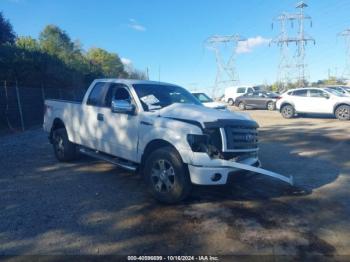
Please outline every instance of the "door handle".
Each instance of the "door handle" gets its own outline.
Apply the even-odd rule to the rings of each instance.
[[[104,115],[100,113],[98,113],[97,116],[97,120],[100,121],[104,121]]]

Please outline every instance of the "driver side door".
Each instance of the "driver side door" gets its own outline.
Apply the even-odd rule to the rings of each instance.
[[[137,161],[137,147],[138,139],[139,117],[137,113],[137,106],[133,97],[130,92],[129,87],[123,84],[115,83],[111,83],[105,97],[103,109],[101,109],[104,119],[104,127],[105,133],[102,138],[101,143],[101,147],[103,152],[128,160],[133,161]],[[126,100],[135,105],[135,113],[131,114],[124,113],[112,112],[111,107],[112,99]]]

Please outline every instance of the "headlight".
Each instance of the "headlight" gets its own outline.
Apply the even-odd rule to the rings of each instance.
[[[193,152],[207,152],[208,148],[209,136],[207,135],[202,135],[188,134],[187,136],[187,140]]]

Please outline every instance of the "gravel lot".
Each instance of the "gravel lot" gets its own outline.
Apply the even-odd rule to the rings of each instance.
[[[183,203],[172,206],[161,205],[154,201],[145,190],[142,180],[137,176],[116,168],[109,164],[85,157],[74,163],[65,164],[57,162],[45,134],[40,129],[0,137],[0,254],[172,254],[216,254],[288,254],[299,256],[310,254],[320,254],[330,256],[350,254],[350,136],[349,132],[350,122],[343,122],[330,118],[298,118],[290,120],[283,119],[278,112],[258,111],[247,111],[260,125],[261,160],[265,168],[287,175],[294,175],[297,188],[291,188],[279,182],[257,175],[237,178],[232,185],[220,187],[196,187],[190,198]]]

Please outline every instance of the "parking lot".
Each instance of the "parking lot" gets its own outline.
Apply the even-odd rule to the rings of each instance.
[[[289,176],[294,176],[296,186],[292,187],[259,175],[238,176],[231,185],[220,187],[195,187],[189,199],[178,205],[163,205],[158,203],[146,192],[142,179],[134,174],[126,172],[106,163],[85,157],[74,163],[57,163],[45,133],[39,129],[0,137],[0,254],[170,254],[289,254],[300,256],[312,253],[332,256],[350,253],[350,157],[350,122],[329,118],[309,117],[286,120],[277,112],[258,110],[244,111],[250,115],[260,124],[260,156],[264,168]]]

